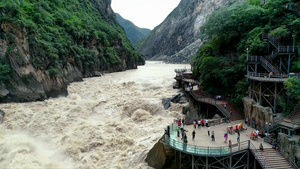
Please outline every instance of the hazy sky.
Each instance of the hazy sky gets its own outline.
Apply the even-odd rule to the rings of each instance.
[[[112,0],[112,5],[111,5],[115,13],[119,13],[123,18],[129,20],[135,24],[137,26],[141,28],[147,28],[152,29],[156,26],[163,22],[163,21],[168,15],[170,13],[177,7],[180,1],[181,0]]]

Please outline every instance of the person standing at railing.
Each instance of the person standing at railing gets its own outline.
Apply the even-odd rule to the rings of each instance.
[[[194,131],[196,130],[193,130],[192,135],[192,139],[194,140],[196,132]]]
[[[224,108],[225,110],[227,106],[225,102],[224,104]]]
[[[230,149],[232,147],[232,143],[230,139],[228,145]]]
[[[177,130],[177,136],[180,137],[180,127],[178,125]]]
[[[240,132],[238,132],[237,139],[238,144],[240,141]]]

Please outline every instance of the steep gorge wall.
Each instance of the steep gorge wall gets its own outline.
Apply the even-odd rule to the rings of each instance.
[[[187,62],[190,57],[194,55],[202,44],[203,43],[200,39],[200,27],[206,22],[207,18],[213,11],[237,1],[244,1],[242,0],[182,0],[178,6],[165,20],[150,33],[150,35],[137,44],[137,48],[147,59],[158,60],[162,60],[170,62]]]
[[[110,0],[83,1],[78,1],[70,2],[54,1],[41,3],[37,1],[7,2],[0,2],[0,65],[0,98],[0,102],[22,102],[42,100],[51,97],[63,96],[68,94],[67,87],[68,84],[75,81],[82,81],[82,77],[100,76],[102,72],[111,72],[137,68],[137,64],[145,64],[142,56],[135,51],[126,36],[124,31],[118,23],[114,13],[110,6],[111,2]],[[79,11],[83,18],[76,16]],[[93,21],[87,20],[86,18],[93,19]],[[35,14],[30,14],[33,10]],[[35,15],[39,16],[37,19]]]

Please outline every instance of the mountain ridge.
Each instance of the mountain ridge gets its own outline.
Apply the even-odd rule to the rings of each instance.
[[[144,37],[148,35],[151,31],[150,29],[146,28],[141,28],[137,26],[129,20],[123,18],[120,14],[116,13],[115,12],[118,21],[120,25],[124,28],[125,31],[127,36],[133,45]]]

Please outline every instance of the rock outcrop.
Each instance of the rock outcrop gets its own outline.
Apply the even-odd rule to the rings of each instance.
[[[182,0],[178,6],[178,7],[174,9],[164,21],[151,32],[149,36],[144,39],[136,45],[138,50],[148,59],[153,60],[163,60],[169,62],[187,62],[190,57],[194,55],[202,44],[203,43],[200,39],[200,27],[206,22],[207,18],[213,11],[237,1],[243,1],[241,0]]]
[[[255,102],[254,100],[246,97],[246,98],[243,99],[244,108],[245,116],[246,117],[250,120],[250,122],[254,121],[256,126],[262,128],[265,126],[266,122],[269,123],[271,123],[273,119],[273,113],[271,108],[269,107],[264,107]]]
[[[174,152],[175,153],[173,149],[170,147],[168,145],[165,141],[164,137],[162,137],[153,147],[149,152],[146,158],[146,161],[150,167],[152,167],[156,169],[169,168],[171,168],[174,163],[175,156]]]

